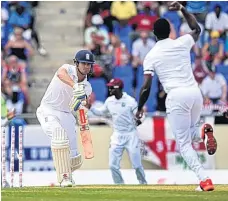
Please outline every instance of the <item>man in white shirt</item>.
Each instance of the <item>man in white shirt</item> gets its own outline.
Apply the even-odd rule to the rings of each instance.
[[[76,112],[84,103],[86,98],[90,96],[92,89],[90,84],[87,80],[87,75],[91,73],[93,62],[94,64],[94,56],[89,50],[80,50],[75,56],[74,61],[75,65],[64,64],[58,69],[48,87],[41,101],[40,105],[37,109],[37,117],[43,130],[51,139],[51,145],[53,160],[57,175],[57,179],[61,186],[72,186],[73,182],[72,176],[72,172],[80,167],[82,163],[81,160],[81,156],[77,149],[76,124]],[[80,89],[82,85],[83,89]]]
[[[138,180],[140,184],[147,184],[143,167],[141,162],[140,145],[140,141],[138,137],[137,125],[141,124],[140,120],[136,121],[135,118],[135,114],[137,110],[137,103],[134,98],[122,91],[124,85],[121,79],[115,78],[110,81],[107,85],[109,89],[111,96],[107,99],[102,107],[98,108],[91,108],[91,110],[95,115],[102,116],[109,114],[111,115],[113,124],[113,134],[111,138],[109,153],[109,166],[111,170],[113,180],[115,184],[125,184],[120,171],[120,163],[124,150],[126,149],[129,155],[130,160],[134,169]]]
[[[205,21],[205,29],[209,31],[209,35],[211,31],[218,31],[220,32],[220,36],[224,36],[225,34],[228,30],[228,14],[224,12],[221,11],[221,6],[216,4],[214,12],[211,12],[207,14]]]
[[[218,73],[216,73],[216,70],[214,66],[212,66],[209,70],[208,76],[204,78],[203,82],[202,80],[201,89],[202,93],[207,101],[211,101],[215,104],[220,103],[218,102],[226,104],[227,100],[227,84],[226,80],[222,74]]]
[[[167,117],[174,135],[181,154],[188,165],[196,174],[200,182],[200,189],[205,191],[214,190],[214,186],[211,180],[205,172],[200,162],[197,154],[192,146],[192,142],[201,140],[198,127],[197,127],[203,103],[202,95],[197,83],[194,78],[191,66],[190,55],[190,51],[192,47],[198,39],[201,30],[194,16],[187,11],[179,2],[172,2],[169,6],[169,10],[181,11],[192,31],[190,33],[173,40],[169,38],[170,30],[170,23],[165,19],[158,19],[154,25],[154,33],[157,39],[157,42],[153,49],[148,53],[143,63],[144,69],[144,83],[140,93],[140,97],[136,117],[139,118],[144,114],[142,109],[148,98],[150,93],[150,89],[152,80],[152,76],[156,73],[167,94],[166,103],[166,107]],[[215,153],[217,146],[216,141],[213,135],[213,129],[211,125],[205,124],[203,128],[202,137],[206,141],[206,146],[207,150],[210,155]]]

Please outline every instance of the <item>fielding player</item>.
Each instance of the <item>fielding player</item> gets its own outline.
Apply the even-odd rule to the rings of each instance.
[[[80,154],[77,149],[76,128],[76,112],[79,108],[86,97],[89,97],[92,91],[91,85],[87,80],[87,75],[92,72],[92,66],[94,63],[94,56],[90,51],[82,50],[75,55],[74,61],[75,65],[64,64],[56,72],[43,97],[40,105],[37,110],[37,116],[43,130],[51,139],[51,146],[54,164],[57,175],[57,179],[61,186],[72,186],[73,182],[72,176],[72,172],[80,167],[82,163]],[[83,84],[83,88],[78,86]]]
[[[140,145],[140,141],[138,137],[137,126],[142,123],[139,121],[135,122],[135,116],[137,109],[137,103],[134,98],[133,98],[124,92],[122,92],[123,86],[123,81],[117,78],[111,80],[107,85],[109,89],[111,96],[106,100],[104,105],[100,108],[91,108],[91,111],[96,115],[100,116],[110,114],[112,118],[113,124],[113,134],[111,138],[109,153],[109,166],[111,170],[113,180],[115,184],[125,184],[121,174],[120,169],[120,163],[124,150],[126,149],[128,153],[129,157],[134,169],[138,180],[140,184],[147,184],[143,167],[141,162]]]
[[[154,31],[157,41],[156,45],[153,48],[147,55],[143,63],[144,69],[144,83],[140,93],[140,97],[138,109],[136,116],[138,118],[142,117],[143,111],[142,109],[149,96],[152,78],[155,71],[167,94],[166,107],[167,116],[181,154],[188,165],[195,173],[200,181],[200,188],[205,191],[214,190],[214,186],[211,180],[205,172],[200,162],[197,154],[192,145],[193,140],[201,140],[201,136],[205,140],[208,153],[211,155],[215,153],[217,146],[216,141],[213,135],[213,130],[210,124],[205,124],[203,127],[202,136],[197,132],[199,129],[196,125],[199,120],[201,111],[203,104],[203,100],[200,89],[199,89],[192,72],[190,57],[190,51],[192,47],[198,39],[201,31],[199,26],[194,16],[188,12],[179,2],[172,2],[169,6],[169,10],[181,11],[192,31],[190,33],[173,40],[169,38],[170,30],[170,23],[165,19],[158,19],[154,25]]]

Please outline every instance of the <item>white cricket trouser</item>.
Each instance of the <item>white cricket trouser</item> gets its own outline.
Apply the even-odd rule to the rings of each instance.
[[[187,88],[177,88],[170,91],[167,96],[166,101],[166,109],[168,120],[170,124],[172,131],[174,135],[180,152],[182,156],[188,165],[196,174],[199,180],[203,180],[207,178],[207,175],[205,175],[204,170],[200,162],[197,154],[195,150],[193,149],[192,144],[193,141],[198,141],[202,138],[200,138],[198,123],[203,104],[203,100],[201,92],[198,87],[191,87]]]
[[[37,108],[37,113],[36,111],[37,117],[45,134],[49,136],[51,139],[53,131],[58,127],[62,127],[66,132],[70,143],[71,157],[77,156],[78,155],[77,148],[77,138],[76,125],[76,121],[73,115],[70,113],[63,112],[51,109],[51,108],[45,106],[41,106]]]
[[[120,162],[122,158],[123,152],[126,149],[127,152],[132,165],[135,170],[136,175],[138,180],[140,184],[146,184],[145,175],[143,167],[141,161],[141,154],[140,152],[141,148],[140,140],[139,140],[137,131],[134,131],[134,132],[122,134],[114,132],[111,138],[110,146],[109,151],[109,166],[111,170],[114,183],[118,184],[122,184],[124,183],[120,170]]]

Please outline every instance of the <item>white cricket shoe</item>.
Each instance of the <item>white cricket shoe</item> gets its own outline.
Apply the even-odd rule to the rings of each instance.
[[[72,177],[72,175],[63,174],[63,179],[61,183],[60,182],[60,187],[72,187],[75,183]]]
[[[199,185],[195,190],[196,191],[203,191]]]

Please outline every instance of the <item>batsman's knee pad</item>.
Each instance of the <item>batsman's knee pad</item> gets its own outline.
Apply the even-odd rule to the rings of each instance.
[[[80,168],[82,164],[82,159],[81,154],[79,154],[76,156],[71,158],[70,160],[71,166],[71,170],[72,172],[75,171],[75,170]]]
[[[64,129],[60,127],[59,127],[55,129],[54,130],[52,136],[51,145],[52,153],[54,164],[56,170],[58,182],[60,183],[64,180],[62,179],[71,179],[71,170],[70,155],[70,151],[69,140],[66,133]]]

